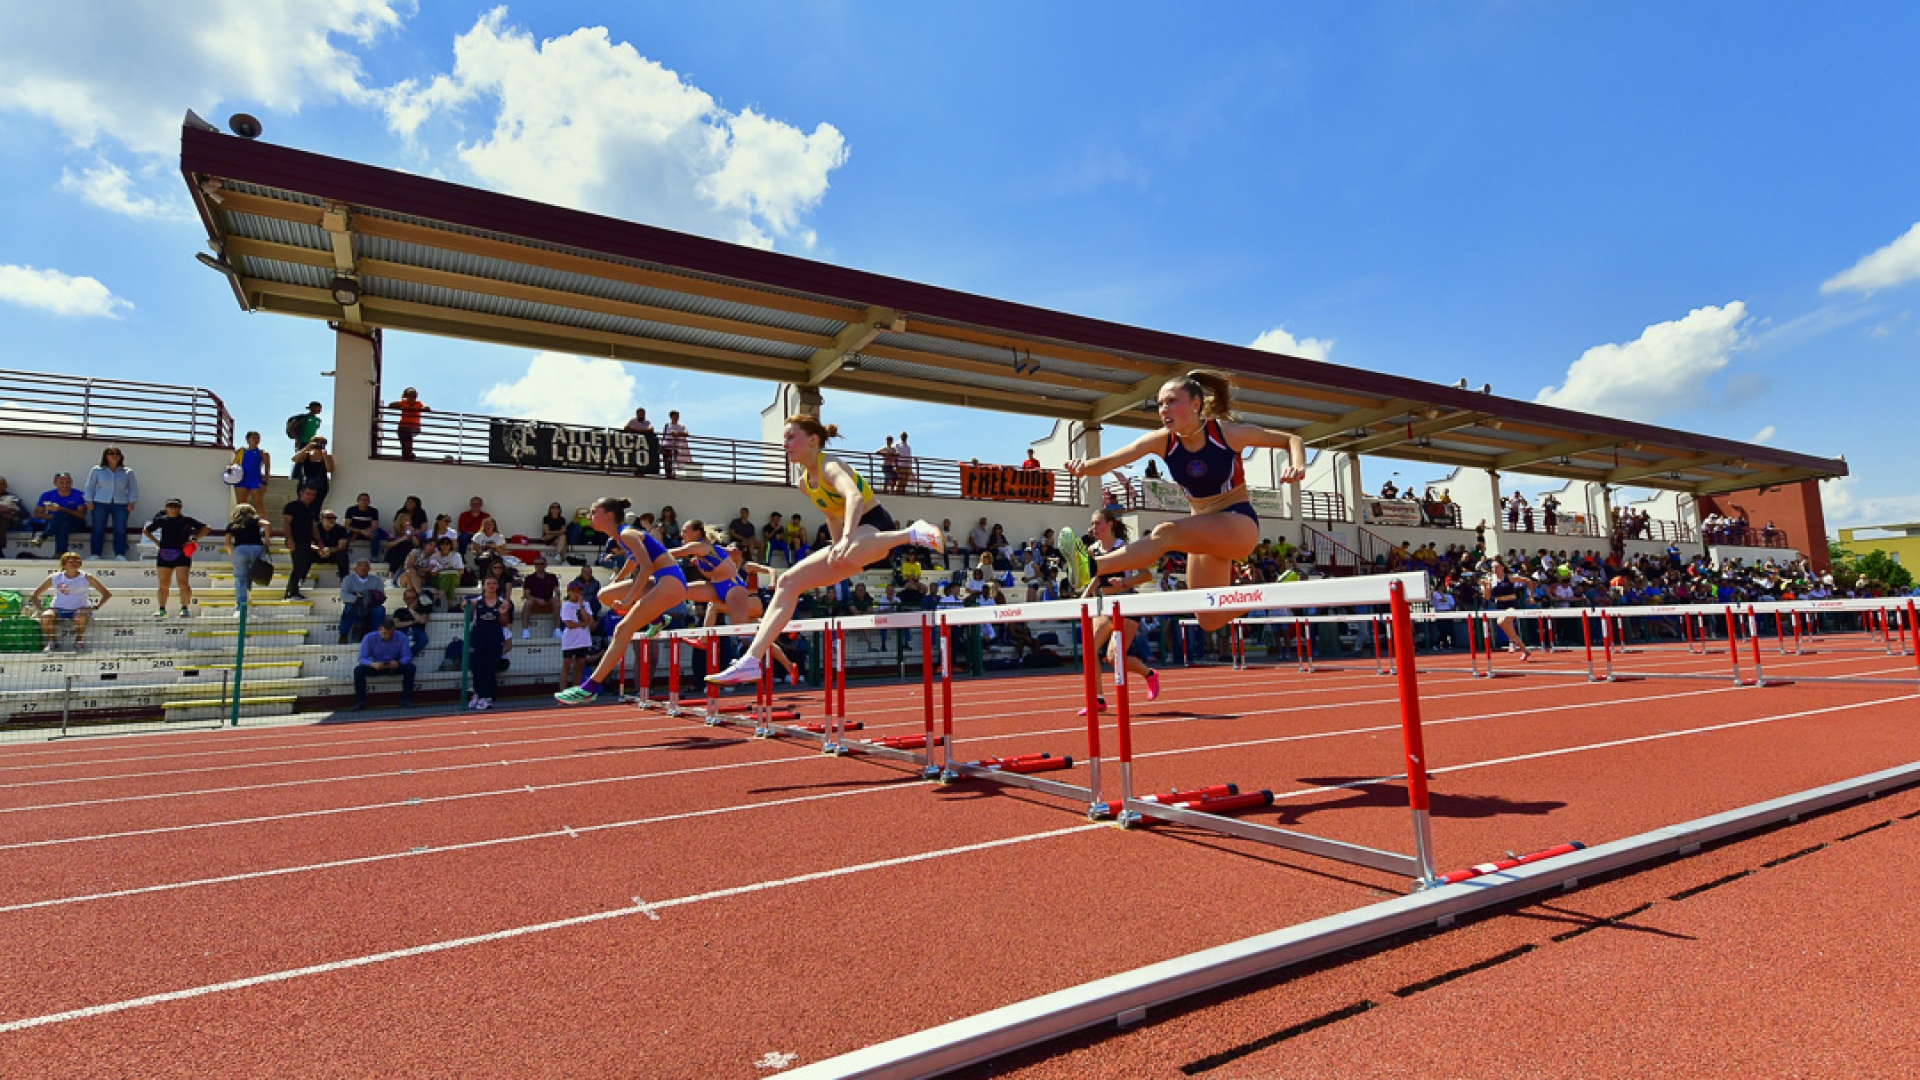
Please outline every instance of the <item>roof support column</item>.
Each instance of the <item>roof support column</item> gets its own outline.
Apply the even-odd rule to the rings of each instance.
[[[1101,424],[1094,422],[1083,425],[1078,440],[1070,440],[1069,455],[1085,459],[1101,457]],[[1084,505],[1090,508],[1098,508],[1104,504],[1102,489],[1104,475],[1089,473],[1081,479],[1081,495]],[[1079,445],[1073,446],[1074,441]]]
[[[1362,511],[1364,496],[1360,458],[1359,454],[1347,453],[1349,474],[1348,495],[1350,519],[1356,527],[1362,525]]]
[[[1495,534],[1495,540],[1490,546],[1489,555],[1497,554],[1502,550],[1499,534],[1502,530],[1502,523],[1505,519],[1499,471],[1490,469],[1486,471],[1490,485],[1491,511],[1489,524]]]
[[[364,480],[355,481],[355,473],[366,471],[373,451],[373,434],[375,419],[376,345],[367,335],[342,329],[335,332],[334,397],[331,413],[332,437],[329,448],[336,459],[337,471],[331,481],[334,490],[346,490],[353,485],[365,486]],[[396,438],[390,431],[383,437]]]

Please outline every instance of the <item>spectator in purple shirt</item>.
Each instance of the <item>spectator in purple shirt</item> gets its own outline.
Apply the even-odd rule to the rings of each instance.
[[[411,707],[416,674],[411,645],[407,636],[396,633],[396,625],[390,618],[380,624],[379,629],[367,635],[361,642],[357,666],[354,671],[355,712],[367,708],[367,681],[370,676],[398,674],[402,680],[401,707]]]

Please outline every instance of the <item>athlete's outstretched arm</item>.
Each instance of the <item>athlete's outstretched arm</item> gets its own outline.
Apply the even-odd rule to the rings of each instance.
[[[1166,432],[1157,429],[1146,433],[1118,451],[1092,459],[1068,459],[1063,466],[1064,470],[1074,476],[1099,475],[1124,466],[1156,452],[1165,445]]]

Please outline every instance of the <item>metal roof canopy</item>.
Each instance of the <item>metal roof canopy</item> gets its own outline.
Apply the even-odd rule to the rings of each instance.
[[[1228,371],[1237,383],[1236,411],[1252,422],[1299,434],[1312,447],[1399,459],[1708,494],[1847,475],[1843,462],[1088,318],[857,271],[185,126],[180,167],[242,308],[954,405],[1139,428],[1159,426],[1152,398],[1166,377],[1197,366]],[[358,302],[343,305],[329,286],[343,276],[357,283]]]

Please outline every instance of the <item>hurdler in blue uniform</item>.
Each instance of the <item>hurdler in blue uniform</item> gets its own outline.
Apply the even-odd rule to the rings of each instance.
[[[643,530],[624,525],[629,502],[608,496],[595,502],[590,510],[593,530],[611,536],[625,560],[613,583],[600,590],[599,600],[622,614],[614,629],[608,648],[593,672],[581,685],[561,691],[554,696],[562,704],[577,704],[593,700],[599,694],[601,681],[609,677],[625,657],[633,634],[643,627],[651,628],[658,617],[687,598],[687,582],[683,571],[662,543]]]
[[[1096,589],[1100,576],[1152,567],[1169,551],[1188,554],[1187,586],[1196,590],[1231,585],[1233,562],[1246,559],[1259,541],[1259,523],[1246,488],[1241,453],[1254,446],[1288,450],[1290,463],[1276,479],[1283,483],[1297,483],[1305,476],[1305,448],[1299,436],[1232,420],[1232,384],[1223,373],[1196,370],[1166,381],[1157,395],[1162,431],[1147,433],[1119,451],[1098,458],[1069,460],[1064,467],[1072,476],[1100,475],[1156,453],[1165,461],[1169,478],[1180,485],[1192,502],[1188,518],[1159,524],[1150,534],[1115,552],[1092,556],[1073,529],[1061,529],[1061,546],[1073,585],[1088,594]],[[1216,629],[1234,620],[1232,612],[1201,612],[1196,618],[1205,629]]]

